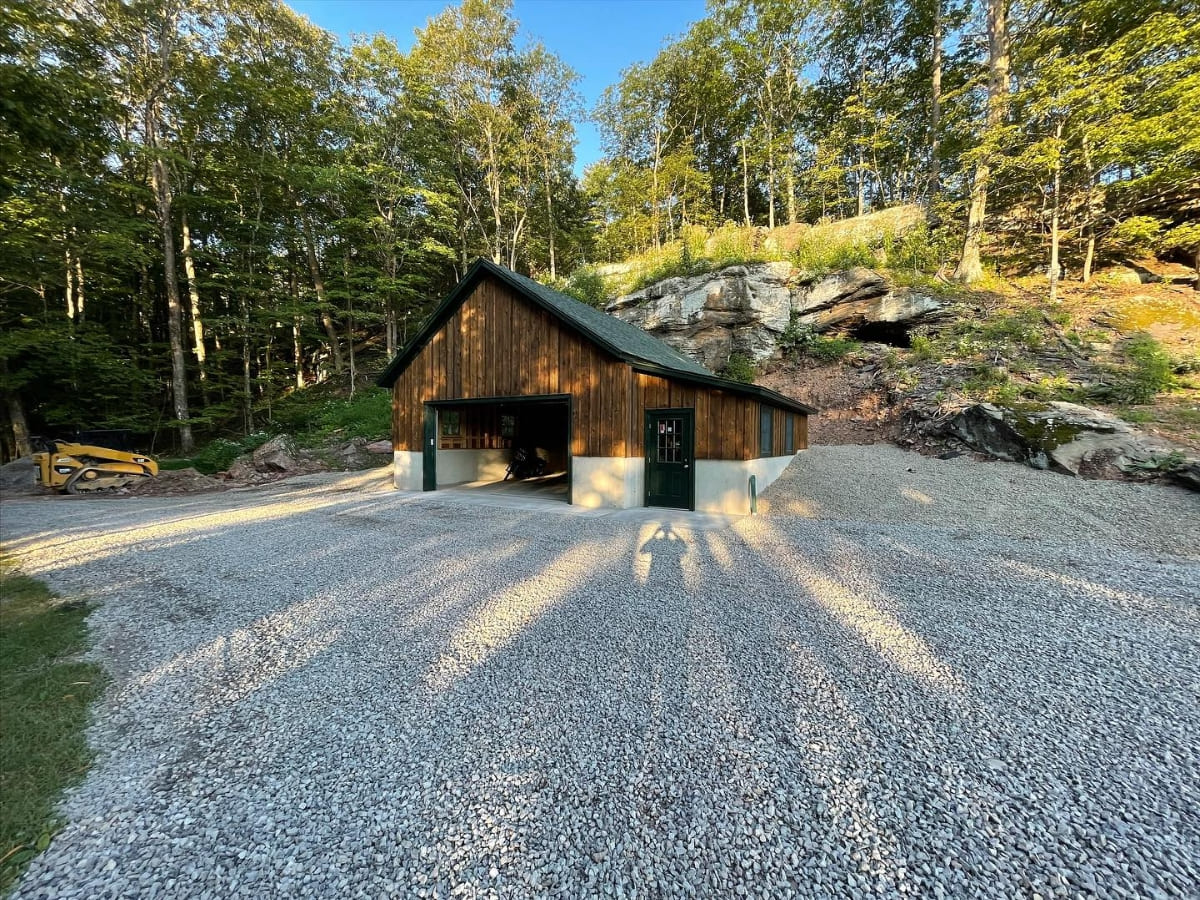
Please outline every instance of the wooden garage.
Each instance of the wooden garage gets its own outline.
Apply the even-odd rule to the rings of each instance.
[[[567,502],[594,507],[660,506],[741,513],[750,511],[751,475],[759,492],[779,475],[798,451],[807,448],[807,418],[813,408],[764,388],[720,378],[642,330],[489,261],[479,260],[381,375],[378,383],[392,389],[395,484],[401,490],[429,490],[456,483],[502,480],[514,452],[521,448],[564,476]]]

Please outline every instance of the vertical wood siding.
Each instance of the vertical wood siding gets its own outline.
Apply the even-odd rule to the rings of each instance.
[[[579,456],[626,456],[628,448],[632,372],[629,366],[575,334],[546,312],[515,295],[499,283],[486,278],[399,376],[393,388],[393,443],[396,450],[418,451],[421,446],[423,406],[427,401],[567,393],[574,395],[572,454]]]

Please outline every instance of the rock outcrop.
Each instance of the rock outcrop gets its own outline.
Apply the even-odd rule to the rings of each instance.
[[[945,421],[945,431],[971,448],[997,458],[1025,463],[1036,468],[1095,478],[1116,477],[1159,468],[1174,454],[1179,454],[1178,448],[1143,432],[1113,415],[1073,403],[1052,402],[1047,404],[1016,407],[1002,407],[985,403],[975,404],[964,408]]]
[[[613,300],[606,311],[651,333],[711,369],[720,371],[735,352],[759,362],[778,356],[781,340],[793,322],[817,331],[835,330],[850,331],[873,325],[910,327],[942,314],[945,305],[938,298],[894,287],[879,274],[862,267],[818,277],[801,272],[785,261],[733,266],[703,275],[670,278]]]

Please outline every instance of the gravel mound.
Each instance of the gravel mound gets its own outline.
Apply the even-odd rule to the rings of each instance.
[[[1200,894],[1200,563],[1126,543],[1110,547],[1058,528],[1034,539],[992,530],[768,515],[702,530],[690,515],[650,510],[642,520],[458,505],[436,498],[305,483],[282,489],[103,504],[6,503],[2,538],[30,573],[100,601],[91,619],[100,657],[114,677],[90,735],[101,756],[63,808],[69,822],[16,888],[17,898],[163,897],[867,897],[1186,897]],[[861,490],[860,510],[886,498],[862,476],[841,490]],[[850,502],[834,507],[826,487],[824,512],[849,519]]]
[[[26,495],[35,495],[41,493],[41,489],[35,482],[36,470],[31,458],[22,458],[3,464],[0,468],[0,496],[7,497]]]
[[[1200,557],[1200,494],[1177,487],[1079,479],[1006,462],[980,462],[967,455],[949,459],[927,457],[887,445],[865,446],[818,446],[802,452],[784,474],[762,494],[759,507],[773,514],[825,520],[888,523],[1001,532],[1008,535],[1051,540],[1063,538]]]
[[[141,495],[171,495],[222,490],[227,486],[222,480],[205,475],[191,466],[182,469],[172,470],[160,470],[157,476],[136,481],[128,485],[125,490],[130,493]]]

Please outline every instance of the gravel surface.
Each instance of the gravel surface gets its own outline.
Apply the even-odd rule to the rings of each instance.
[[[1187,897],[1200,892],[1200,563],[1186,557],[1094,540],[1093,522],[1070,518],[1031,537],[989,528],[852,521],[853,505],[819,501],[842,522],[776,514],[726,523],[665,511],[604,516],[486,506],[378,491],[377,472],[281,488],[189,497],[3,503],[5,547],[62,592],[87,592],[100,603],[92,616],[99,656],[115,675],[91,735],[102,756],[64,806],[70,822],[17,886],[17,897],[813,897]],[[908,483],[885,486],[889,450],[853,489],[870,513]],[[985,497],[1005,496],[988,478],[1037,472],[977,464],[962,473]],[[1160,504],[1159,534],[1184,534],[1196,524]],[[1009,517],[1025,515],[1027,490],[1013,491]]]
[[[967,455],[947,460],[923,456],[889,445],[815,447],[800,454],[784,474],[762,494],[761,506],[775,514],[829,520],[903,523],[972,529],[1040,539],[1061,535],[1077,540],[1148,549],[1200,558],[1200,494],[1175,486],[1081,479],[1006,462],[980,462]]]

